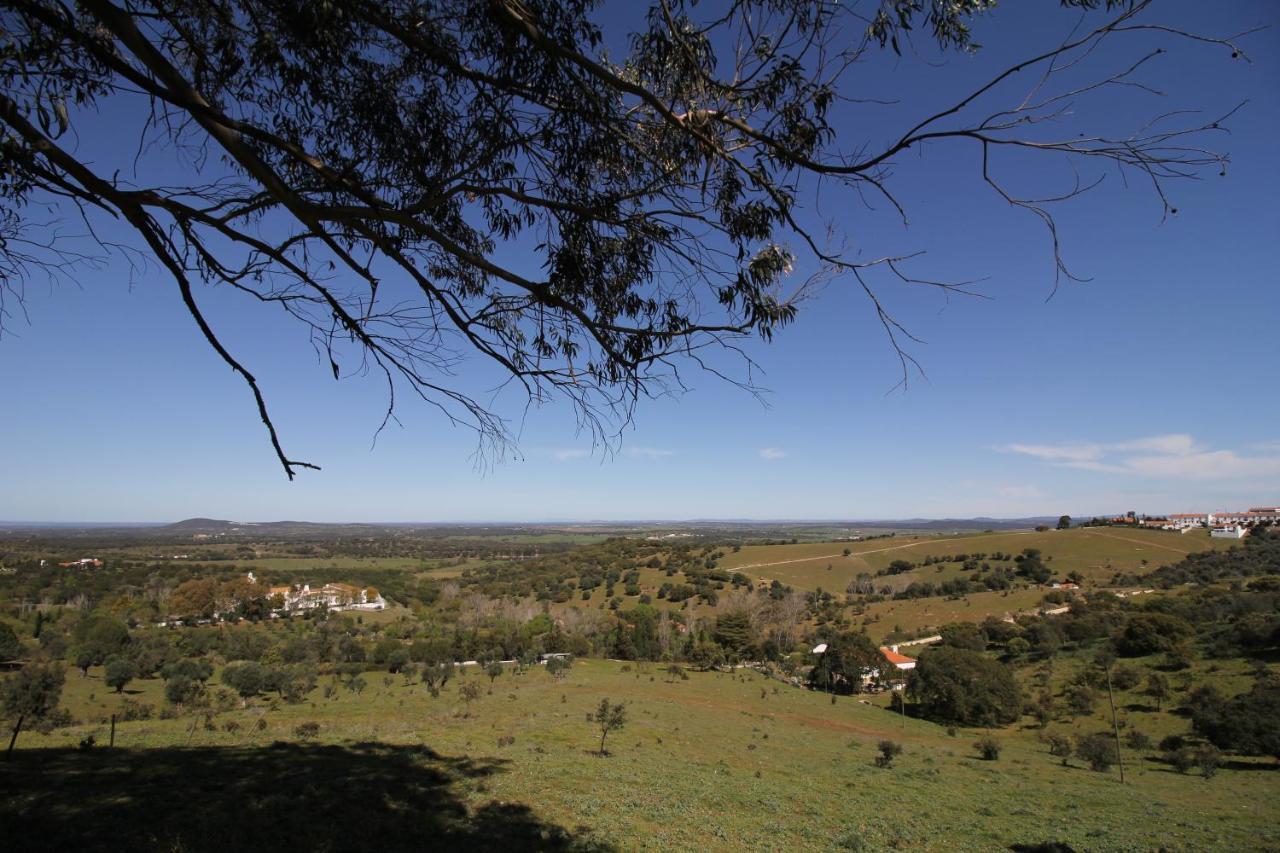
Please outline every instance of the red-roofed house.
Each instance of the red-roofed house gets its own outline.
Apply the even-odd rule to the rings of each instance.
[[[909,670],[914,669],[917,663],[916,659],[908,657],[899,653],[897,644],[889,647],[880,647],[879,650],[882,655],[899,670]]]

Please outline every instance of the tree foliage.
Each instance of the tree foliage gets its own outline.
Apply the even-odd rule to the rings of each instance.
[[[316,466],[288,457],[269,413],[264,389],[201,307],[200,283],[220,284],[302,325],[335,377],[370,372],[387,381],[390,420],[398,388],[421,397],[498,448],[511,438],[503,417],[452,380],[465,358],[480,357],[482,374],[513,383],[535,401],[567,397],[597,438],[630,419],[637,400],[683,386],[681,370],[696,366],[729,376],[719,356],[747,336],[771,337],[817,283],[839,276],[863,293],[909,373],[908,334],[879,297],[885,281],[967,293],[968,285],[913,275],[909,253],[883,254],[828,229],[809,203],[821,181],[838,209],[908,218],[893,189],[923,148],[962,147],[982,155],[975,181],[1047,226],[1056,280],[1073,276],[1063,261],[1052,206],[1092,187],[1100,171],[1072,186],[1022,194],[1006,186],[1000,170],[1008,157],[1062,158],[1080,167],[1115,166],[1154,188],[1168,212],[1167,183],[1221,168],[1225,157],[1207,148],[1225,116],[1203,119],[1172,111],[1158,124],[1139,117],[1126,129],[1082,126],[1071,106],[1100,92],[1145,91],[1150,38],[1240,53],[1235,43],[1150,21],[1149,0],[1065,0],[1066,7],[1104,8],[1056,43],[892,127],[878,127],[851,71],[924,27],[938,50],[976,51],[968,26],[995,3],[884,0],[871,18],[848,4],[805,0],[753,0],[714,10],[689,0],[655,3],[628,33],[605,28],[595,0],[395,0],[301,4],[279,0],[180,0],[157,2],[25,0],[5,5],[0,53],[0,123],[5,167],[0,176],[0,273],[11,296],[34,269],[67,276],[106,258],[60,237],[48,208],[92,223],[113,219],[129,235],[100,247],[135,266],[153,260],[173,282],[201,337],[247,385],[284,471]],[[69,144],[94,132],[97,113],[133,126],[144,157]],[[1132,57],[1114,67],[1095,61],[1103,42]],[[936,59],[925,39],[900,60]]]
[[[1015,722],[1020,716],[1023,704],[1021,690],[1010,667],[981,653],[968,649],[949,647],[938,647],[922,655],[908,680],[907,690],[919,705],[922,715],[933,720],[971,726],[997,726]]]
[[[874,677],[885,676],[896,671],[865,633],[847,632],[828,639],[826,648],[810,671],[808,678],[811,687],[829,692],[845,694],[862,691],[864,676]]]
[[[1192,712],[1193,728],[1217,747],[1249,755],[1272,756],[1280,760],[1280,679],[1271,674],[1258,679],[1249,691],[1227,699],[1211,687],[1202,688],[1189,696],[1188,705]]]
[[[42,721],[57,709],[64,682],[63,669],[55,663],[45,664],[28,664],[15,674],[0,681],[0,710],[5,718],[13,722],[12,736],[8,748],[10,753],[24,724]]]

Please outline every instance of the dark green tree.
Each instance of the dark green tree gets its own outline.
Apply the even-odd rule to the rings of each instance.
[[[908,679],[907,691],[916,701],[923,716],[932,720],[970,726],[997,726],[1015,722],[1021,714],[1023,703],[1022,694],[1011,667],[978,652],[962,648],[938,647],[922,655]]]
[[[1158,711],[1162,708],[1163,703],[1172,697],[1172,689],[1168,677],[1158,672],[1153,672],[1148,675],[1146,683],[1143,689],[1143,695],[1156,700]]]
[[[1091,769],[1097,772],[1104,772],[1110,769],[1117,761],[1117,744],[1109,733],[1094,733],[1078,737],[1076,744],[1076,755],[1082,760],[1088,763]]]
[[[130,658],[122,656],[112,656],[106,660],[104,667],[104,682],[118,693],[123,692],[124,687],[138,675],[138,668]]]
[[[0,709],[6,719],[13,721],[12,735],[6,754],[11,753],[24,724],[42,721],[57,709],[64,681],[64,674],[59,664],[28,664],[18,672],[0,681]]]
[[[8,623],[0,622],[0,661],[11,661],[20,658],[24,653],[24,648],[16,633]]]
[[[1257,680],[1250,691],[1226,699],[1212,687],[1201,688],[1188,696],[1188,706],[1191,711],[1193,728],[1217,747],[1247,755],[1271,756],[1280,759],[1280,678],[1269,674]]]
[[[241,698],[242,707],[251,698],[270,688],[267,669],[255,661],[232,661],[223,668],[220,676],[223,683],[237,692]]]
[[[808,677],[809,684],[812,688],[834,693],[845,694],[862,691],[864,676],[886,675],[895,670],[865,633],[847,632],[828,639],[826,650],[820,654]]]

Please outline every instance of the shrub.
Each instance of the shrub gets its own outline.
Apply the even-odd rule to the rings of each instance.
[[[1204,779],[1212,778],[1223,761],[1223,754],[1219,749],[1211,744],[1206,744],[1195,750],[1195,762],[1201,769]]]
[[[1110,736],[1104,733],[1097,733],[1082,736],[1076,740],[1076,754],[1079,758],[1088,763],[1091,769],[1097,772],[1106,772],[1116,762],[1116,745]]]
[[[1151,749],[1152,742],[1149,736],[1142,732],[1136,729],[1130,729],[1125,736],[1126,745],[1131,749],[1138,751],[1145,751]]]
[[[852,851],[861,851],[866,849],[866,843],[860,831],[857,827],[851,827],[840,833],[834,840],[834,844],[838,849]]]
[[[1065,696],[1068,707],[1075,716],[1084,716],[1092,714],[1097,700],[1097,694],[1093,689],[1083,684],[1077,684],[1067,689]]]
[[[294,734],[299,740],[308,741],[317,737],[320,729],[319,723],[312,721],[302,723],[295,727]]]
[[[878,742],[878,749],[880,753],[875,759],[875,765],[880,768],[890,768],[895,757],[903,752],[903,746],[894,741],[886,739]]]
[[[1142,681],[1142,674],[1140,670],[1135,667],[1124,665],[1120,665],[1111,670],[1111,676],[1112,685],[1115,690],[1126,691],[1133,689]]]
[[[985,736],[974,743],[973,746],[979,753],[984,760],[993,761],[998,760],[1001,749],[1001,744],[994,738],[990,736]]]
[[[1067,765],[1069,759],[1073,753],[1073,744],[1068,736],[1058,733],[1047,734],[1045,739],[1049,746],[1049,750],[1050,754],[1061,759],[1063,766]]]
[[[1183,746],[1167,752],[1164,757],[1167,762],[1171,764],[1178,773],[1183,774],[1188,773],[1196,764],[1196,757],[1195,750],[1187,746]]]

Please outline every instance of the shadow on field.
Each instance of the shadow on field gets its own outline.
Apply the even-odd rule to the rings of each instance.
[[[17,750],[8,761],[0,759],[0,837],[6,850],[180,850],[185,851],[278,850],[342,851],[347,850],[603,850],[608,848],[558,826],[542,822],[524,805],[493,801],[469,813],[458,787],[484,784],[482,779],[504,770],[504,760],[443,757],[426,748],[365,743],[347,746],[303,746],[284,744],[258,748],[95,749],[86,753],[72,749]]]

